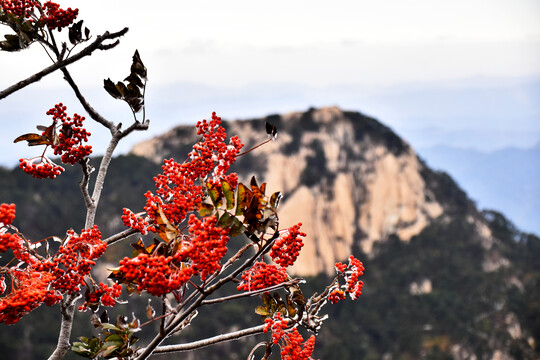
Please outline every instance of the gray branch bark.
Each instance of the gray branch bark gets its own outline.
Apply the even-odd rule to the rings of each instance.
[[[105,32],[103,35],[97,36],[96,40],[78,53],[64,60],[59,61],[35,74],[11,86],[0,92],[0,100],[19,90],[33,83],[38,81],[57,70],[62,68],[75,62],[86,56],[90,55],[96,50],[107,50],[117,45],[119,42],[118,40],[108,45],[103,44],[103,41],[115,39],[127,33],[128,29],[127,27],[120,31],[113,33]]]

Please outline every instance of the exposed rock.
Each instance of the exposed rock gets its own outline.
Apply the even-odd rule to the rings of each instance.
[[[267,192],[281,191],[284,197],[280,206],[280,228],[286,228],[301,221],[303,231],[308,234],[300,257],[292,271],[299,275],[313,275],[323,272],[333,274],[335,262],[345,260],[346,256],[359,248],[370,256],[375,243],[396,235],[403,241],[408,241],[451,208],[437,191],[441,181],[425,178],[430,171],[419,159],[412,148],[388,128],[377,121],[359,113],[343,111],[336,107],[325,108],[272,116],[259,120],[228,121],[224,123],[229,135],[235,134],[248,143],[246,149],[266,140],[264,120],[278,127],[278,139],[261,147],[239,159],[236,170],[245,182],[253,175],[267,182]],[[180,126],[159,137],[144,142],[134,147],[132,153],[156,160],[170,157],[183,158],[196,138],[192,127]],[[488,248],[494,240],[485,224],[472,215],[470,220],[476,222],[480,241]],[[485,270],[491,271],[505,265],[505,260],[495,256],[486,259]]]

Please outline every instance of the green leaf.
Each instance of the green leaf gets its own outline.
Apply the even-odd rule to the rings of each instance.
[[[215,208],[212,204],[204,203],[199,203],[198,206],[198,211],[200,216],[203,217],[212,214]]]
[[[104,329],[109,330],[121,331],[123,330],[119,327],[109,323],[105,323],[101,325]]]
[[[222,205],[222,200],[221,187],[218,187],[214,182],[210,181],[209,180],[206,184],[207,189],[209,195],[212,202],[216,208],[220,208]]]
[[[238,186],[237,193],[237,203],[236,214],[234,214],[238,216],[240,215],[244,215],[245,210],[246,211],[253,196],[252,192],[243,184],[241,182]]]
[[[272,315],[272,311],[268,308],[262,305],[260,305],[256,307],[255,312],[256,314],[264,316]]]
[[[224,229],[226,229],[230,227],[233,223],[235,217],[230,214],[231,213],[226,212],[222,215],[221,215],[217,223],[218,226]]]
[[[105,337],[106,344],[108,342],[119,342],[123,343],[124,340],[122,336],[116,333],[115,333]]]
[[[287,309],[289,316],[294,317],[297,313],[296,304],[290,299],[288,298],[286,299],[287,303]]]
[[[229,210],[233,209],[235,204],[234,199],[234,192],[231,188],[230,184],[226,181],[222,180],[221,184],[222,190],[226,200],[227,206],[227,210]]]
[[[242,222],[236,217],[233,218],[233,223],[231,228],[230,235],[232,237],[238,236],[242,234],[246,231],[246,229]]]
[[[277,208],[282,197],[281,191],[280,193],[279,191],[272,194],[270,200],[270,205],[273,210],[277,210]]]

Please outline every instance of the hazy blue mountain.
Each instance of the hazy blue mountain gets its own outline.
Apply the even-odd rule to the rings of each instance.
[[[430,167],[447,171],[478,205],[481,208],[497,209],[505,213],[520,229],[540,234],[540,142],[537,146],[527,149],[507,148],[491,152],[483,152],[473,149],[468,149],[446,146],[438,146],[419,149],[419,153],[427,162]]]

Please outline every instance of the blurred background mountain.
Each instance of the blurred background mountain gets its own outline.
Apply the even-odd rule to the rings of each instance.
[[[346,301],[325,309],[330,315],[317,340],[315,358],[328,359],[533,359],[540,357],[540,238],[523,232],[500,211],[478,209],[474,201],[475,195],[464,191],[448,173],[433,169],[418,157],[412,147],[387,126],[364,114],[329,107],[285,114],[277,114],[258,119],[224,122],[229,134],[238,134],[248,148],[266,139],[264,121],[271,122],[279,128],[278,140],[239,158],[235,169],[245,179],[255,174],[259,180],[268,182],[269,191],[281,190],[285,195],[280,208],[281,228],[302,220],[308,236],[298,265],[292,271],[311,280],[302,289],[306,295],[324,290],[335,261],[342,261],[350,253],[363,260],[366,268],[364,293],[357,302]],[[160,171],[160,159],[172,156],[181,162],[197,137],[192,126],[179,126],[133,147],[132,154],[117,157],[112,162],[96,221],[105,237],[123,229],[120,218],[124,206],[136,211],[144,206],[144,192],[153,188],[152,177]],[[79,231],[84,222],[84,208],[77,183],[80,176],[75,166],[53,181],[34,180],[17,169],[0,169],[0,200],[17,204],[16,226],[34,240],[53,234],[61,236],[69,226]],[[1,326],[0,351],[11,359],[41,359],[50,351],[59,326],[57,310],[44,307],[14,326]],[[186,342],[261,323],[260,317],[250,311],[259,300],[252,299],[202,311],[189,329],[172,338],[169,342]],[[245,358],[251,347],[265,337],[258,337],[204,349],[201,353],[186,353],[186,359]],[[95,276],[103,274],[122,257],[130,254],[129,244],[125,243],[110,248]],[[73,337],[91,334],[87,314],[79,314]],[[118,307],[115,311],[142,316],[147,301],[144,297],[134,305]],[[230,244],[237,247],[244,239],[234,238]],[[143,340],[153,331],[149,329],[140,333]]]
[[[511,147],[493,151],[481,151],[471,148],[462,148],[447,146],[438,146],[417,149],[419,153],[433,169],[443,169],[451,174],[458,184],[464,189],[477,204],[481,208],[499,209],[522,230],[540,234],[540,142],[536,146],[524,149]]]

